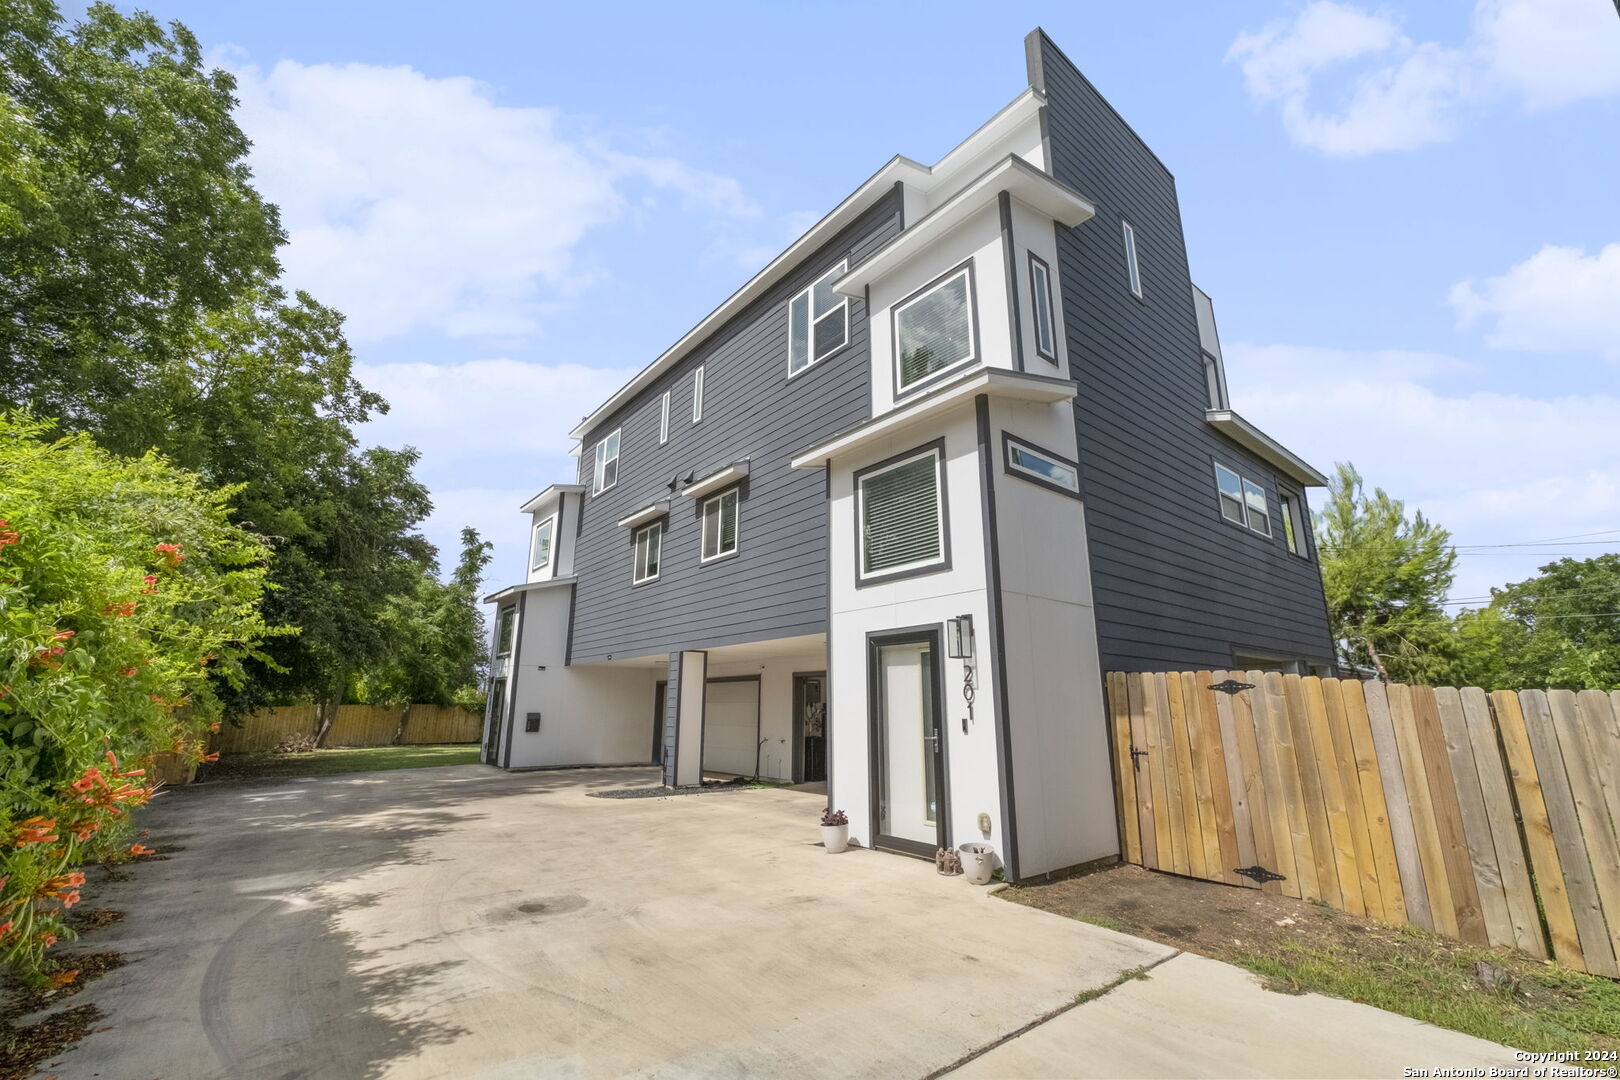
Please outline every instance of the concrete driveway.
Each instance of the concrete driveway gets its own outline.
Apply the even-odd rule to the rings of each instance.
[[[920,861],[862,851],[829,857],[818,845],[819,797],[780,789],[626,801],[588,798],[589,791],[656,785],[652,769],[510,774],[472,766],[289,781],[271,786],[207,785],[162,796],[148,817],[156,841],[184,846],[167,860],[139,865],[94,901],[128,913],[85,947],[121,949],[131,961],[73,999],[101,1006],[108,1024],[65,1057],[60,1077],[138,1078],[449,1077],[925,1077],[951,1070],[990,1076],[1171,1075],[1399,1075],[1400,1066],[1504,1064],[1504,1049],[1350,1003],[1270,994],[1230,967],[997,899]],[[1076,999],[1149,965],[1150,974],[1076,1006]]]

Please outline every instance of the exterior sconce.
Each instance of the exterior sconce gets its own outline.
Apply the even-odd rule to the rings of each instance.
[[[973,655],[973,631],[971,615],[965,614],[947,620],[947,654],[949,658],[970,659]]]

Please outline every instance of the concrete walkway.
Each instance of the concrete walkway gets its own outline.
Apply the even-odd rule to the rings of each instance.
[[[270,1078],[811,1077],[1170,1075],[1399,1075],[1399,1067],[1509,1063],[1509,1051],[1346,1002],[1269,994],[1233,968],[994,898],[919,861],[861,851],[830,857],[819,847],[816,796],[769,790],[630,800],[588,798],[589,791],[655,785],[652,769],[510,774],[471,766],[290,781],[271,786],[207,785],[162,796],[148,817],[156,842],[183,845],[169,860],[142,864],[91,902],[127,911],[126,919],[85,942],[84,948],[122,950],[131,961],[72,1000],[101,1006],[108,1019],[54,1070],[67,1078]],[[1077,998],[1148,964],[1153,972],[1067,1011]]]

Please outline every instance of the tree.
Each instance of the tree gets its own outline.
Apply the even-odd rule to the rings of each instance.
[[[1487,607],[1462,613],[1457,617],[1458,655],[1454,676],[1456,682],[1493,689],[1550,688],[1620,690],[1620,554],[1611,553],[1582,560],[1564,558],[1542,567],[1538,576],[1492,591],[1492,600]]]
[[[259,538],[229,520],[229,490],[213,490],[154,453],[130,461],[108,454],[82,435],[49,442],[44,423],[0,416],[0,954],[19,975],[39,977],[46,948],[67,934],[61,913],[77,899],[81,864],[131,852],[128,810],[150,797],[154,756],[168,752],[203,761],[208,731],[222,713],[218,690],[240,681],[262,638],[271,633],[259,610],[269,550]]]
[[[1456,558],[1448,531],[1430,522],[1419,512],[1408,518],[1404,504],[1378,488],[1368,497],[1361,477],[1351,464],[1341,462],[1330,485],[1328,498],[1316,521],[1322,573],[1331,626],[1343,665],[1375,670],[1381,680],[1426,683],[1445,670],[1454,650],[1450,622],[1442,603],[1452,583]]]

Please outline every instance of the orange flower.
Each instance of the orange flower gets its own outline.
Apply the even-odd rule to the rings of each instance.
[[[125,669],[122,674],[126,677],[134,677],[137,673],[137,669],[132,666]]]
[[[156,850],[139,843],[135,843],[129,849],[129,855],[137,857],[155,854]]]
[[[59,972],[49,977],[48,981],[48,985],[53,988],[64,986],[74,981],[79,973],[78,969],[75,969],[64,972]]]
[[[59,939],[55,934],[47,931],[42,933],[40,937],[42,944],[47,948],[53,946]]]
[[[220,756],[218,752],[212,752],[200,756],[199,760],[203,763],[210,763],[217,762]]]
[[[76,632],[72,630],[64,630],[58,632],[53,635],[53,640],[60,641],[64,641],[70,639],[76,635]]]
[[[107,605],[104,609],[104,614],[115,617],[128,617],[133,615],[136,609],[136,602],[125,602],[123,603],[116,603]]]
[[[2,940],[10,934],[13,928],[14,924],[11,920],[0,923],[0,940]]]
[[[32,844],[56,841],[59,837],[51,831],[55,828],[55,820],[37,816],[19,823],[14,830],[13,845],[20,847]]]
[[[181,544],[161,543],[154,546],[154,552],[164,557],[170,568],[176,567],[184,558]]]

